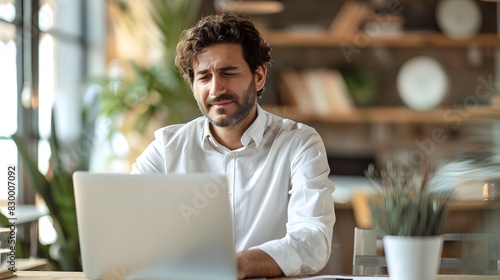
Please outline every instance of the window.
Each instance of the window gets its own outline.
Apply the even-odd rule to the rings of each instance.
[[[51,135],[51,121],[54,116],[59,139],[69,143],[81,134],[81,122],[80,117],[82,97],[87,80],[87,45],[86,12],[87,8],[100,9],[104,6],[104,1],[96,0],[0,0],[0,84],[3,88],[0,92],[0,150],[0,180],[5,182],[7,166],[13,163],[21,168],[21,162],[18,158],[17,148],[13,141],[5,139],[16,133],[28,143],[31,156],[37,159],[39,169],[43,174],[48,171],[51,152],[48,140]],[[18,182],[18,204],[35,204],[34,190],[28,182]],[[43,237],[44,228],[43,221],[40,222],[41,242],[50,243],[56,237],[50,234]],[[92,15],[94,22],[90,25],[103,24],[104,11],[99,11]],[[0,189],[0,200],[7,198],[7,192]],[[104,49],[100,44],[97,51],[103,58]],[[17,180],[23,180],[20,173]]]
[[[0,127],[0,137],[8,137],[16,132],[18,129],[17,117],[18,91],[17,81],[18,77],[17,57],[18,49],[15,41],[17,28],[15,24],[16,14],[16,9],[14,0],[4,1],[6,0],[0,0],[0,85],[2,85],[2,89],[0,92],[0,119],[2,123]],[[17,166],[17,150],[15,144],[10,140],[1,139],[0,142],[0,164],[1,168],[0,177],[1,182],[7,182],[7,166],[12,164]],[[7,200],[7,191],[0,191],[0,200]]]

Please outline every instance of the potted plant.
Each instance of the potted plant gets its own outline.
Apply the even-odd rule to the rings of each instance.
[[[28,182],[43,201],[47,208],[58,238],[54,244],[40,246],[38,254],[45,258],[49,258],[51,269],[67,271],[81,271],[80,254],[80,248],[72,176],[73,172],[77,170],[88,170],[89,166],[95,120],[97,113],[96,100],[92,99],[83,109],[82,116],[82,124],[83,130],[80,138],[71,144],[62,142],[57,136],[54,116],[51,122],[51,136],[49,140],[51,151],[49,172],[43,175],[38,168],[37,160],[29,154],[28,140],[16,134],[9,137],[0,138],[13,140],[17,146]],[[6,220],[0,217],[0,224],[5,225]]]
[[[126,0],[111,0],[108,6],[110,10],[110,23],[114,40],[123,44],[116,51],[116,58],[109,64],[114,66],[119,74],[111,74],[107,77],[100,78],[98,83],[103,86],[99,102],[102,116],[112,121],[109,130],[110,138],[115,133],[124,135],[127,140],[130,151],[127,159],[133,162],[152,140],[153,131],[168,124],[181,123],[200,115],[190,89],[175,66],[176,45],[182,33],[194,20],[199,12],[201,0],[171,0],[167,1],[161,0],[136,1]]]
[[[368,204],[372,215],[372,226],[379,236],[383,238],[384,249],[390,279],[421,280],[428,280],[435,279],[439,266],[443,241],[441,236],[445,219],[448,211],[448,203],[452,198],[452,192],[448,190],[440,191],[433,187],[430,169],[425,167],[421,172],[415,169],[402,168],[389,161],[386,169],[378,173],[372,164],[366,172],[366,176],[378,187],[376,192],[370,196]]]

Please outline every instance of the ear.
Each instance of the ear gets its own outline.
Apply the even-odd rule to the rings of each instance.
[[[264,65],[260,65],[262,66],[258,66],[255,72],[254,77],[256,86],[256,90],[258,91],[263,89],[265,84],[267,73],[267,67]]]

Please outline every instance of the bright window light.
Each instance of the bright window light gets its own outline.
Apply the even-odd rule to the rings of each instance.
[[[49,141],[47,140],[41,140],[39,141],[38,150],[38,164],[39,170],[42,174],[46,174],[49,170],[49,162],[51,154],[51,150]]]
[[[43,234],[39,234],[39,240],[42,245],[46,245],[55,243],[57,240],[57,233],[54,228],[53,225],[53,221],[51,217],[49,216],[44,216],[39,219],[39,227],[43,230]]]
[[[51,125],[52,111],[54,102],[55,82],[55,72],[54,39],[52,35],[46,33],[41,36],[39,44],[39,77],[38,122],[38,127],[40,138],[38,149],[38,168],[42,174],[46,174],[49,170],[49,162],[51,155],[50,145],[48,140],[51,135]],[[48,217],[44,217],[39,220],[39,239],[42,244],[51,244],[56,241],[57,235],[52,224],[52,220]],[[40,13],[40,26],[43,30],[52,27],[53,19],[53,14],[52,7],[47,4],[43,4]],[[37,204],[40,207],[46,207],[43,201],[38,201]]]
[[[0,3],[0,18],[1,18],[7,21],[12,22],[15,20],[16,12],[16,11],[15,7],[13,3]]]
[[[16,50],[15,42],[12,39],[11,41],[5,42],[0,41],[0,85],[2,85],[2,89],[0,92],[0,119],[4,120],[0,128],[0,136],[8,137],[15,133],[17,129],[17,81]],[[14,142],[10,140],[0,140],[0,182],[7,182],[7,166],[12,165],[17,165],[18,161],[17,154],[17,148]],[[0,200],[7,200],[7,191],[0,191]],[[4,5],[4,4],[0,5],[0,6],[0,11]],[[4,190],[4,188],[0,188],[0,190]]]
[[[9,136],[13,134],[17,131],[17,84],[16,49],[15,42],[11,41],[4,43],[0,41],[0,85],[2,85],[2,89],[0,93],[1,102],[0,103],[0,117],[3,121],[0,127],[0,135],[5,136]]]
[[[42,139],[47,139],[50,137],[51,129],[51,119],[54,100],[54,93],[55,89],[54,82],[54,75],[55,71],[54,64],[54,41],[53,36],[44,33],[40,40],[39,50],[40,54],[39,59],[39,97],[38,101],[39,117],[39,134]]]
[[[39,27],[41,31],[47,31],[51,29],[53,27],[54,23],[54,9],[51,4],[45,3],[40,6],[39,13]]]

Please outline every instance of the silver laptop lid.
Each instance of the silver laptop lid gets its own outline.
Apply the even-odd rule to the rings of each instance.
[[[211,174],[151,174],[143,175],[121,174],[99,174],[83,172],[76,172],[73,176],[74,182],[77,216],[82,255],[82,263],[85,276],[90,279],[215,279],[220,280],[237,278],[234,256],[232,228],[228,197],[227,182],[225,177]]]

